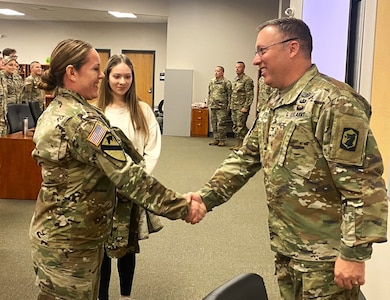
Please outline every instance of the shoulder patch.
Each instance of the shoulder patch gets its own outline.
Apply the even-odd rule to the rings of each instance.
[[[114,136],[109,132],[104,136],[104,137],[100,147],[103,152],[107,155],[119,161],[125,162],[126,160],[125,154],[123,149],[122,147]]]
[[[329,155],[329,159],[332,161],[349,165],[355,165],[360,166],[362,165],[365,154],[366,143],[369,130],[368,122],[360,117],[341,114],[335,114],[335,123],[332,129],[330,145],[332,145]]]
[[[108,130],[107,128],[98,123],[96,123],[94,127],[90,133],[87,139],[90,142],[94,145],[98,147],[101,143],[105,135]]]
[[[341,148],[347,151],[352,151],[352,152],[356,151],[356,147],[358,143],[359,131],[355,129],[351,128],[344,128],[340,144],[340,148]]]

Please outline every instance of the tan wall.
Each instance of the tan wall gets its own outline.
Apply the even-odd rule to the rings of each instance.
[[[390,11],[390,0],[378,0],[377,5],[377,14],[375,40],[373,72],[371,101],[373,113],[371,123],[371,127],[377,140],[381,152],[383,157],[385,169],[385,178],[387,181],[390,159],[390,143],[389,139],[390,133],[390,81],[390,57],[389,53],[390,49],[390,36],[389,32],[390,24],[390,19],[388,15]]]

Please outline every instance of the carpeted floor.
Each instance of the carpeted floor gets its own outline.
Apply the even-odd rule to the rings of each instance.
[[[267,224],[267,210],[261,172],[259,173],[227,203],[211,211],[200,224],[190,225],[182,221],[163,220],[165,227],[161,232],[152,235],[148,240],[141,241],[141,252],[137,257],[137,264],[132,296],[136,300],[199,300],[216,287],[240,273],[253,272],[260,274],[264,278],[270,300],[279,300],[277,287],[274,276],[273,255],[269,248],[269,240]],[[28,200],[11,200],[1,199],[0,204],[0,253],[1,257],[0,268],[0,300],[36,299],[37,290],[34,284],[34,275],[31,264],[28,236],[28,229],[35,202]],[[210,138],[195,138],[163,136],[162,154],[154,174],[166,186],[183,193],[197,190],[209,179],[213,172],[229,153],[228,147],[209,147]],[[119,290],[116,266],[113,266],[113,272],[111,290],[111,299],[115,300],[119,298]],[[227,145],[232,145],[234,140],[230,139]]]

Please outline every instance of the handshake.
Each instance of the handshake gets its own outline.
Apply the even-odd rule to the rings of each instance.
[[[196,224],[200,222],[204,217],[206,215],[207,211],[205,204],[204,204],[200,195],[196,193],[189,193],[184,195],[184,196],[187,200],[190,206],[190,209],[187,215],[184,219],[187,223]]]

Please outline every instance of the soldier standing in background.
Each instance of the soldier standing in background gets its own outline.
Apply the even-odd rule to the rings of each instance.
[[[37,61],[33,61],[30,65],[30,74],[25,80],[21,99],[26,102],[37,101],[39,102],[41,110],[43,111],[45,107],[45,94],[44,90],[40,89],[37,84],[41,81],[42,69],[42,65]]]
[[[237,144],[229,149],[234,150],[238,150],[242,146],[243,140],[245,136],[248,131],[246,124],[248,118],[251,105],[253,101],[254,95],[254,85],[253,81],[249,76],[244,73],[245,69],[245,65],[243,61],[238,61],[235,67],[237,76],[235,78],[232,84],[232,92],[230,104],[231,117],[233,124],[233,131],[235,136],[237,140]]]
[[[227,123],[229,107],[230,100],[232,88],[231,82],[224,77],[224,68],[221,66],[217,66],[215,70],[215,78],[211,79],[208,89],[208,105],[210,109],[211,123],[213,131],[214,141],[209,144],[215,146],[225,146],[225,142],[227,137]]]
[[[259,112],[263,104],[265,104],[268,100],[273,91],[275,91],[275,89],[271,87],[264,82],[264,78],[262,75],[259,79],[258,85],[259,91],[258,95],[257,108],[257,112]]]
[[[18,73],[19,66],[16,60],[18,56],[5,56],[3,59],[4,65],[4,69],[0,72],[0,76],[3,77],[3,81],[7,87],[7,95],[6,99],[7,101],[7,105],[13,103],[20,103],[21,99],[21,94],[23,86],[23,79]]]
[[[265,104],[261,107],[256,120],[239,151],[234,151],[224,161],[207,184],[191,197],[195,199],[200,196],[209,211],[214,207],[228,201],[258,170],[263,169],[269,215],[268,220],[271,248],[275,253],[275,267],[281,298],[290,300],[309,299],[358,300],[359,289],[365,282],[365,261],[371,258],[374,243],[387,242],[388,203],[385,184],[382,176],[384,167],[377,143],[369,127],[371,108],[368,102],[348,85],[320,73],[311,58],[313,44],[310,29],[302,20],[291,18],[283,18],[268,21],[259,27],[253,64],[258,66],[266,84],[276,89]]]
[[[8,126],[6,117],[7,109],[7,104],[6,100],[7,90],[6,86],[4,82],[4,78],[0,75],[0,137],[4,136],[8,134]]]

